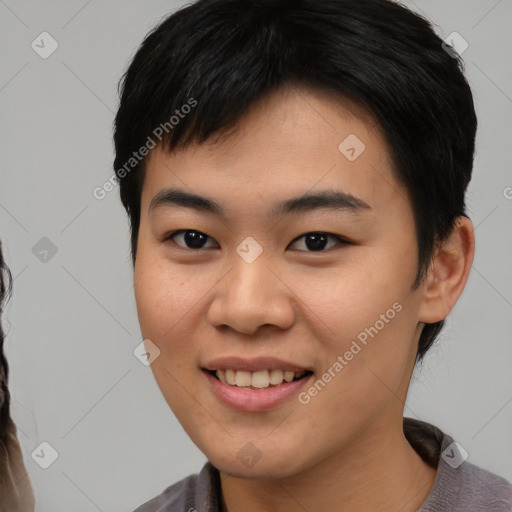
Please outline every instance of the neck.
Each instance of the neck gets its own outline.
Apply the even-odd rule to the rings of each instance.
[[[425,500],[435,480],[436,470],[425,463],[404,438],[401,415],[393,426],[391,435],[388,421],[371,427],[341,453],[337,453],[304,472],[279,480],[250,480],[233,477],[221,472],[222,502],[222,512],[295,512],[299,510],[314,510],[318,512],[337,510],[342,506],[344,512],[415,512]]]

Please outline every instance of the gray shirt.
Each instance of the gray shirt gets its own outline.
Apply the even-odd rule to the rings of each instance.
[[[408,441],[425,462],[438,470],[432,489],[417,512],[512,512],[512,484],[498,476],[474,465],[465,460],[467,455],[463,448],[450,437],[433,425],[409,418],[404,418],[404,434]],[[208,461],[198,474],[189,476],[167,488],[159,495],[137,508],[134,512],[221,512],[220,501],[220,480],[219,471]]]

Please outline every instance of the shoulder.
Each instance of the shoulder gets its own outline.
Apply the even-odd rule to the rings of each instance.
[[[451,467],[448,463],[440,460],[437,477],[432,490],[419,512],[437,512],[448,510],[455,512],[512,512],[512,485],[505,479],[480,467],[466,461],[456,468]]]
[[[418,512],[439,512],[447,510],[454,512],[512,512],[512,484],[505,479],[468,461],[466,450],[451,437],[432,425],[408,419],[404,424],[404,431],[409,441],[426,462],[437,468],[437,474],[430,493]]]
[[[218,495],[218,471],[208,461],[198,474],[193,474],[169,486],[160,494],[137,508],[134,512],[205,512],[216,511]]]
[[[457,493],[457,505],[459,501],[461,506],[468,506],[467,510],[472,510],[486,512],[512,512],[512,484],[503,478],[487,470],[466,461],[465,461],[457,468],[450,468],[445,471],[451,472],[447,480],[447,485],[453,485],[453,493]]]
[[[177,510],[186,511],[185,507],[187,496],[195,490],[198,475],[196,473],[195,475],[191,475],[169,486],[160,494],[138,507],[134,512],[171,512]]]

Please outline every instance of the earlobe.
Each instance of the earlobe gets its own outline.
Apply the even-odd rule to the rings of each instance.
[[[475,247],[474,230],[473,225],[469,218],[460,215],[457,220],[454,228],[448,239],[441,243],[437,248],[426,278],[422,286],[422,298],[419,313],[419,321],[426,323],[434,323],[446,318],[459,298],[466,284],[473,262]]]

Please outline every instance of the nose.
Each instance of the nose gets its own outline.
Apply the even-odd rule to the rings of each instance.
[[[294,303],[294,296],[278,269],[273,266],[264,258],[260,257],[256,261],[249,263],[240,258],[235,259],[233,269],[214,289],[214,297],[210,304],[207,317],[210,324],[215,327],[228,326],[234,330],[247,335],[253,335],[261,327],[271,325],[283,329],[287,329],[293,324],[295,316]]]

